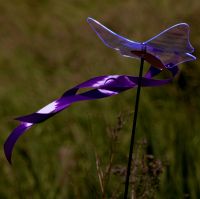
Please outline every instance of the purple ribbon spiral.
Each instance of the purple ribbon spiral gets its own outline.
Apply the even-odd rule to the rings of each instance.
[[[94,100],[112,96],[133,88],[137,87],[139,78],[134,76],[122,75],[109,75],[103,76],[95,77],[76,86],[66,91],[61,97],[34,113],[16,118],[20,123],[11,133],[7,139],[4,145],[4,151],[7,159],[11,164],[11,159],[14,146],[19,137],[34,125],[38,123],[42,122],[48,119],[63,110],[67,108],[72,104],[76,102],[88,100]],[[172,81],[172,80],[179,70],[177,66],[168,69],[171,73],[173,77],[163,80],[153,79],[153,77],[160,73],[162,70],[156,68],[151,66],[149,70],[146,74],[142,79],[142,87],[154,87],[164,85]],[[77,95],[77,91],[82,88],[92,88],[89,91],[78,94]]]

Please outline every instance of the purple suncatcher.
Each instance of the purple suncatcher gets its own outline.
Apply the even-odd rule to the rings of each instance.
[[[155,67],[163,69],[175,66],[183,62],[195,60],[196,58],[191,54],[194,50],[189,41],[189,25],[185,23],[180,23],[173,26],[169,28],[152,38],[145,42],[141,43],[129,40],[113,32],[101,24],[97,21],[91,18],[86,19],[90,25],[95,32],[105,45],[109,47],[119,51],[123,56],[135,58],[140,58],[143,56],[145,60]]]
[[[136,58],[140,58],[142,57],[151,64],[151,65],[148,71],[142,79],[142,87],[154,87],[164,85],[172,81],[178,72],[179,71],[178,64],[197,59],[191,54],[194,50],[189,41],[189,26],[185,23],[181,23],[173,26],[147,41],[142,43],[131,41],[113,32],[92,18],[88,18],[87,20],[91,27],[97,34],[99,38],[103,41],[105,45],[119,51],[124,56]],[[88,100],[95,100],[119,94],[124,91],[137,87],[139,77],[126,75],[107,75],[103,76],[95,77],[76,86],[66,91],[61,97],[34,113],[16,118],[20,122],[19,126],[14,129],[7,139],[4,145],[4,151],[7,159],[11,164],[11,158],[14,146],[19,137],[35,124],[42,122],[53,116],[63,110],[67,108],[72,104],[76,102]],[[160,80],[152,78],[154,77],[164,70],[171,71],[172,78]],[[91,88],[91,90],[78,94],[76,94],[78,90],[83,88]]]

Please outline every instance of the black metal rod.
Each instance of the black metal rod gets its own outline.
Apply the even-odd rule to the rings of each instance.
[[[134,113],[132,129],[131,141],[130,144],[129,157],[128,161],[126,177],[125,186],[124,199],[127,199],[128,197],[129,180],[131,173],[131,166],[133,153],[133,149],[135,137],[136,128],[137,120],[138,111],[139,103],[140,92],[142,83],[142,78],[144,62],[144,58],[141,58],[141,61],[139,73],[138,86],[136,96],[135,106]]]

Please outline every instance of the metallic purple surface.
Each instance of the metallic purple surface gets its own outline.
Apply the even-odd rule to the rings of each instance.
[[[101,76],[93,78],[78,85],[65,92],[61,97],[47,105],[41,109],[34,113],[16,118],[16,120],[21,122],[19,126],[15,128],[7,139],[4,145],[4,149],[7,160],[11,163],[11,159],[13,148],[15,144],[19,137],[35,124],[45,121],[59,112],[67,108],[72,104],[76,102],[88,100],[94,100],[103,98],[108,97],[119,94],[124,91],[137,87],[138,81],[138,77],[131,76],[125,75],[110,75],[106,76]],[[162,71],[153,67],[150,67],[150,69],[142,80],[142,87],[152,87],[164,85],[172,81],[173,77],[172,78],[161,80],[151,79]],[[172,76],[176,75],[178,71],[178,67],[174,67],[170,69]],[[78,94],[75,93],[82,88],[92,88],[89,91]]]
[[[197,59],[191,54],[194,50],[189,41],[189,26],[184,23],[178,24],[162,32],[158,35],[143,43],[135,42],[127,39],[113,32],[92,18],[88,18],[88,22],[92,28],[97,34],[99,38],[103,41],[105,45],[119,51],[124,56],[136,58],[143,58],[152,65],[147,73],[142,79],[142,87],[154,87],[164,85],[172,81],[172,80],[179,70],[177,64]],[[42,122],[48,119],[63,110],[67,108],[73,103],[88,100],[94,100],[112,96],[119,94],[124,91],[137,87],[138,83],[139,77],[124,75],[109,75],[105,76],[95,77],[76,86],[65,92],[61,97],[34,113],[16,118],[20,122],[19,126],[14,129],[7,139],[4,145],[4,151],[7,159],[11,164],[11,158],[14,146],[19,137],[35,124]],[[152,78],[162,72],[162,68],[168,70],[173,74],[171,78],[162,80],[154,79]],[[83,88],[91,88],[89,91],[77,94],[77,91]]]

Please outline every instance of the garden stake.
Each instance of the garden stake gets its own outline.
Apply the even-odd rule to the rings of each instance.
[[[125,184],[124,199],[127,199],[128,195],[129,183],[129,179],[131,175],[131,167],[133,156],[133,151],[135,136],[136,130],[137,118],[139,105],[140,93],[142,82],[142,78],[144,63],[144,59],[142,56],[140,65],[139,74],[138,85],[137,90],[135,104],[133,120],[132,131],[130,144],[129,155],[128,163],[127,168],[126,179]]]

